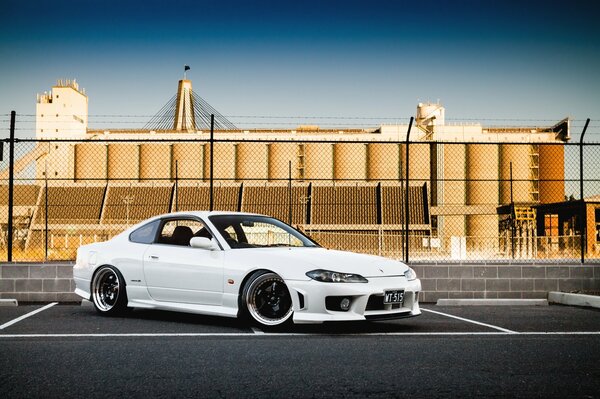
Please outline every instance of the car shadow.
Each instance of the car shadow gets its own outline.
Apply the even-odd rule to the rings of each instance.
[[[190,313],[152,309],[133,309],[121,316],[128,319],[133,319],[149,321],[154,321],[192,325],[211,327],[212,326],[248,330],[249,326],[238,319],[218,316],[203,315]]]
[[[427,330],[425,326],[418,322],[413,318],[395,320],[377,321],[325,322],[321,324],[285,324],[284,326],[270,327],[259,326],[243,319],[223,317],[155,309],[146,309],[134,308],[120,315],[109,318],[113,320],[118,319],[123,321],[128,320],[145,323],[150,322],[156,322],[162,325],[161,330],[167,329],[176,332],[192,327],[192,331],[200,331],[208,333],[226,333],[230,330],[235,333],[244,332],[262,334],[311,334],[334,335],[366,334],[403,333],[419,333]],[[106,318],[97,314],[98,320]],[[84,309],[78,310],[77,314],[81,314]]]
[[[278,327],[267,328],[255,325],[245,320],[224,317],[151,309],[133,309],[120,317],[142,321],[152,321],[179,324],[184,324],[189,326],[212,327],[240,330],[257,333],[312,334],[337,335],[360,334],[369,334],[422,332],[423,328],[411,319],[387,321],[328,322],[320,324],[288,324]]]

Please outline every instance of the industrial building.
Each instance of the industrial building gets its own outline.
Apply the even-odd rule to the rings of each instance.
[[[410,136],[409,158],[407,163],[405,142],[409,126],[384,124],[356,129],[301,125],[294,129],[239,129],[193,92],[191,80],[181,80],[175,95],[143,129],[88,129],[88,97],[75,81],[61,81],[48,93],[38,95],[36,115],[36,137],[41,140],[33,150],[16,162],[18,171],[35,162],[36,188],[27,188],[30,208],[23,206],[21,214],[29,217],[27,246],[38,246],[48,222],[57,238],[68,231],[81,241],[106,237],[134,222],[157,213],[175,210],[207,208],[210,170],[210,113],[215,115],[214,165],[215,201],[217,209],[239,210],[272,214],[301,227],[332,246],[356,248],[365,245],[365,251],[395,255],[399,251],[398,236],[404,228],[403,198],[406,187],[405,175],[408,167],[410,202],[409,230],[416,240],[410,242],[416,255],[462,259],[471,256],[502,257],[498,208],[511,203],[544,204],[564,201],[564,143],[570,139],[569,118],[547,127],[486,127],[479,123],[446,124],[444,106],[420,102]],[[538,233],[534,222],[530,228],[532,237]],[[48,200],[50,204],[47,218],[43,206]]]

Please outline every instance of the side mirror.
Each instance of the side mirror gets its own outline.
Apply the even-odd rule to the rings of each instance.
[[[194,248],[196,248],[208,250],[214,250],[218,249],[218,247],[211,239],[204,237],[193,237],[190,241],[190,246]]]

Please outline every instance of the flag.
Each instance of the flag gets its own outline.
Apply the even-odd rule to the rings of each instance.
[[[191,69],[190,66],[186,65],[184,67],[184,72],[185,72]]]

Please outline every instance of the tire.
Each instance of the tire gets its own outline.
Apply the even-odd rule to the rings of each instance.
[[[257,272],[250,277],[244,286],[241,298],[241,308],[244,316],[249,319],[254,323],[262,327],[270,328],[284,325],[292,321],[293,308],[291,296],[287,287],[283,279],[276,274],[271,272]]]
[[[122,314],[127,308],[128,302],[124,278],[118,270],[111,266],[101,266],[95,273],[91,283],[92,301],[96,311],[102,315],[111,316]]]

